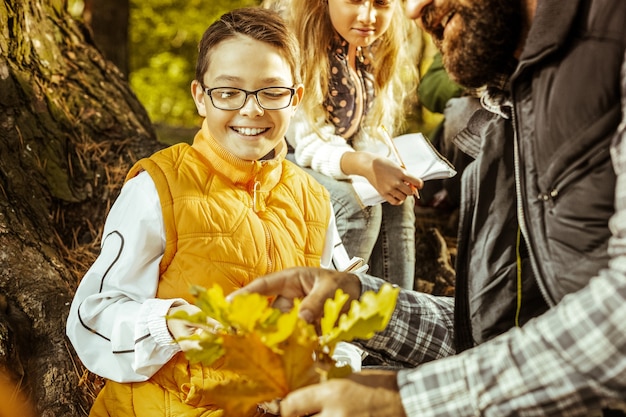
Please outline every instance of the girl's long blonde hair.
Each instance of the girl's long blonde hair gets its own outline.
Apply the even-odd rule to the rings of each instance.
[[[394,0],[395,11],[388,29],[372,46],[371,69],[374,79],[376,97],[361,127],[367,129],[369,134],[376,136],[382,125],[391,133],[397,133],[403,127],[408,106],[414,102],[418,80],[419,57],[421,50],[421,40],[416,24],[404,15],[404,0]],[[301,56],[301,77],[306,88],[301,108],[313,126],[318,126],[326,121],[328,116],[323,106],[329,90],[329,65],[328,49],[333,39],[335,32],[329,16],[327,0],[265,0],[262,6],[279,10],[291,25],[300,44]]]

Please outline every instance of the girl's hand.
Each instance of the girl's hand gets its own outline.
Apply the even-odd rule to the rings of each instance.
[[[341,167],[343,172],[350,175],[359,175],[365,177],[385,200],[393,205],[401,205],[409,195],[416,195],[417,191],[423,187],[423,181],[409,173],[393,160],[372,153],[360,151],[345,153],[341,161]]]
[[[396,162],[384,157],[377,157],[371,160],[371,169],[364,172],[365,176],[383,198],[392,205],[399,205],[403,203],[408,196],[416,194],[416,190],[423,188],[423,182],[418,178],[411,175],[403,168],[399,166]]]

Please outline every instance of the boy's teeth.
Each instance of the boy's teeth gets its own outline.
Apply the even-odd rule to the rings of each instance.
[[[266,129],[260,128],[235,128],[236,131],[241,134],[249,136],[254,136],[259,134],[261,133]]]

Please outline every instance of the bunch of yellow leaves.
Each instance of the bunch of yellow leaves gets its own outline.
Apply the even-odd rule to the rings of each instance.
[[[290,312],[283,312],[271,306],[270,300],[258,294],[242,294],[227,302],[221,287],[217,286],[207,289],[196,287],[193,291],[201,312],[191,315],[184,312],[178,312],[170,317],[182,319],[199,326],[207,326],[206,330],[185,338],[197,342],[199,349],[186,352],[188,360],[208,366],[214,365],[219,359],[219,368],[232,376],[211,388],[212,398],[229,415],[249,415],[258,404],[282,398],[295,389],[331,378],[348,376],[351,371],[349,365],[337,367],[332,357],[336,344],[342,341],[348,342],[357,339],[367,339],[386,327],[394,309],[399,289],[385,283],[378,293],[365,292],[359,301],[353,300],[347,313],[340,313],[349,297],[338,289],[334,299],[327,299],[324,308],[324,316],[319,325],[319,336],[313,325],[306,322],[298,316],[299,300],[295,300],[294,306]],[[216,327],[206,325],[211,318],[220,324]]]

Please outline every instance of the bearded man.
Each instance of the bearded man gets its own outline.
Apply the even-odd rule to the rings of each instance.
[[[445,298],[401,290],[394,315],[386,330],[359,344],[369,353],[401,369],[394,371],[368,371],[291,392],[281,403],[281,416],[496,416],[619,416],[626,403],[626,28],[626,0],[407,0],[407,10],[433,37],[441,51],[447,72],[462,86],[485,90],[481,106],[455,140],[459,148],[476,158],[463,173],[455,298]],[[383,281],[372,277],[301,268],[282,272],[258,280],[243,290],[283,296],[282,301],[305,296],[299,314],[312,322],[321,316],[323,303],[339,286],[355,300],[365,291],[378,289]]]

